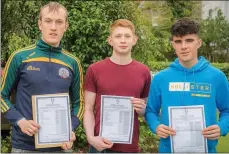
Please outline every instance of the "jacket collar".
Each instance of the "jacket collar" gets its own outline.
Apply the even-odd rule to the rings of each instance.
[[[41,39],[37,41],[37,48],[39,48],[39,50],[46,51],[47,52],[51,52],[49,51],[54,52],[61,52],[62,48],[61,42],[59,46],[60,47],[54,47],[48,44]]]

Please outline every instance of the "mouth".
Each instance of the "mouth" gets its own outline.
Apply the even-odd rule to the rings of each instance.
[[[181,54],[182,56],[186,56],[190,53],[188,52],[182,52]]]
[[[54,37],[58,35],[55,33],[50,33],[50,36]]]
[[[129,46],[118,46],[122,49],[125,49]]]

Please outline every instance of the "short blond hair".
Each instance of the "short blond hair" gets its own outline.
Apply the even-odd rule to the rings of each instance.
[[[125,19],[117,19],[119,20],[115,20],[110,26],[110,29],[109,30],[111,35],[112,33],[113,32],[115,28],[120,27],[126,27],[130,29],[133,33],[135,36],[135,27],[133,23],[129,20]]]
[[[61,4],[57,2],[49,2],[49,3],[40,8],[39,19],[40,21],[42,18],[42,12],[44,8],[48,7],[49,8],[49,12],[59,12],[60,7],[61,8],[65,10],[66,14],[66,23],[68,20],[68,13],[66,8]]]

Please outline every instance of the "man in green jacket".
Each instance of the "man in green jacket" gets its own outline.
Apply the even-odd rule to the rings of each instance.
[[[84,109],[82,85],[83,75],[81,66],[79,60],[75,57],[62,49],[60,41],[68,27],[67,14],[66,8],[62,5],[56,2],[51,2],[41,8],[38,23],[39,28],[42,34],[42,38],[38,40],[36,44],[14,52],[9,58],[4,71],[4,75],[2,79],[1,92],[1,111],[10,122],[12,125],[12,152],[17,152],[17,153],[38,151],[43,152],[47,151],[52,152],[58,152],[71,149],[75,138],[74,129],[79,125],[82,118]],[[33,119],[32,110],[32,95],[54,94],[58,93],[69,93],[71,106],[72,135],[70,141],[62,143],[62,147],[35,149],[34,134],[38,132],[40,127]],[[9,98],[13,90],[16,90],[16,98],[15,105],[10,102]]]

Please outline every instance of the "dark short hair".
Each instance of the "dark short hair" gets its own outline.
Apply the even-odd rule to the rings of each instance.
[[[200,28],[200,26],[198,22],[192,19],[186,18],[182,18],[178,20],[172,25],[171,32],[172,37],[174,36],[178,37],[182,37],[189,34],[195,34],[199,36]]]

